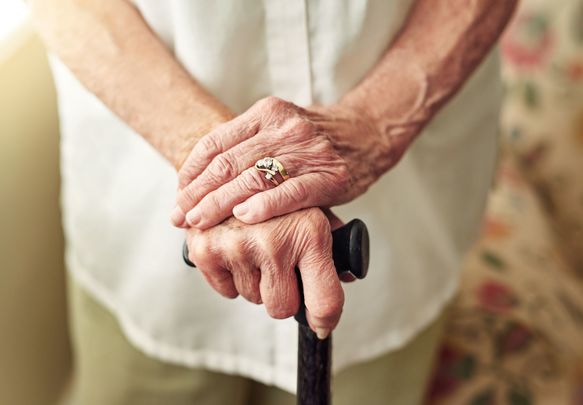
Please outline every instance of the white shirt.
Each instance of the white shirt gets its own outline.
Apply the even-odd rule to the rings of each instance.
[[[77,281],[115,314],[130,342],[151,356],[169,362],[247,376],[294,392],[295,388],[297,327],[293,319],[272,320],[263,309],[240,298],[228,301],[214,292],[197,272],[186,267],[180,255],[185,232],[170,226],[169,217],[175,201],[176,173],[161,156],[82,87],[60,61],[52,61],[58,89],[62,130],[62,194],[68,265]],[[500,92],[497,61],[491,57],[457,96],[432,122],[397,166],[379,180],[364,196],[336,210],[345,221],[357,217],[367,222],[371,237],[370,273],[366,280],[344,285],[346,302],[340,325],[334,333],[334,371],[403,346],[437,316],[455,292],[462,256],[477,234],[495,163],[497,131],[497,108]],[[195,78],[237,113],[243,111],[259,99],[271,94],[304,106],[314,103],[332,103],[352,88],[375,66],[404,22],[413,0],[342,1],[338,0],[225,0],[218,2],[198,0],[136,0],[137,5],[148,22]]]

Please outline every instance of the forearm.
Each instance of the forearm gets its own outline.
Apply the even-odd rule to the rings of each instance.
[[[517,0],[418,0],[411,13],[405,26],[380,62],[361,83],[341,100],[341,104],[351,106],[366,112],[389,139],[393,147],[401,151],[395,155],[399,157],[420,131],[446,102],[456,93],[488,53],[508,22],[516,5]],[[386,162],[390,167],[395,162]]]
[[[85,86],[98,97],[116,114],[140,134],[178,169],[198,139],[215,126],[232,118],[232,113],[219,101],[200,86],[179,63],[150,29],[134,6],[124,0],[32,0],[32,13],[35,24],[48,47],[65,63]]]

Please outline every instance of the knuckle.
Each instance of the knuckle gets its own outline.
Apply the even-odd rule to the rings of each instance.
[[[275,96],[269,96],[260,100],[258,103],[260,107],[270,110],[277,109],[284,105],[286,102],[283,100]]]
[[[329,236],[330,232],[330,225],[328,221],[322,212],[318,209],[309,209],[311,210],[306,210],[304,223],[305,231],[312,236],[325,235]]]
[[[321,135],[317,137],[313,137],[316,141],[313,147],[313,153],[326,158],[328,160],[330,159],[335,160],[339,157],[332,143],[328,137],[324,135]]]
[[[332,241],[330,228],[329,224],[328,226],[318,224],[309,226],[305,233],[310,242],[313,251],[322,253],[330,251],[332,246]]]
[[[319,319],[319,320],[332,321],[338,318],[342,311],[344,299],[342,295],[337,298],[332,300],[328,300],[324,303],[319,303],[312,309],[310,309],[310,314]]]
[[[230,157],[228,153],[224,153],[216,156],[208,167],[208,172],[212,180],[219,180],[234,177],[237,173],[237,169],[233,161]]]
[[[280,131],[277,131],[273,136],[287,143],[292,142],[296,144],[302,143],[310,146],[314,143],[315,139],[314,135],[315,129],[314,125],[309,121],[303,118],[295,116],[297,117],[290,118],[285,124]]]
[[[200,210],[202,218],[213,219],[219,217],[223,212],[225,200],[218,196],[216,192],[214,192],[204,197],[201,201],[199,205]]]
[[[183,167],[178,174],[178,184],[180,189],[182,189],[185,187],[191,182],[192,178],[193,167],[191,166],[187,166],[189,167]]]
[[[240,237],[233,235],[229,235],[224,237],[221,241],[222,249],[222,254],[226,257],[237,259],[244,256],[244,241]]]
[[[232,275],[228,271],[215,268],[213,270],[209,270],[202,268],[201,271],[204,277],[207,281],[210,286],[222,296],[228,298],[236,298],[239,294],[232,284]]]
[[[226,279],[214,285],[211,285],[219,294],[226,298],[231,299],[238,297],[239,293],[236,289],[228,287],[222,282],[227,280]]]
[[[262,303],[261,296],[257,289],[253,288],[254,289],[241,289],[239,292],[246,300],[250,302],[258,305]]]
[[[349,169],[347,165],[346,164],[342,164],[336,169],[336,174],[339,184],[343,186],[348,186],[349,183],[351,178]]]
[[[212,154],[216,153],[220,150],[220,146],[218,142],[216,137],[212,134],[207,134],[206,136],[202,137],[199,141],[195,146],[196,152],[200,152],[206,154]]]
[[[270,259],[276,256],[277,252],[276,246],[278,244],[276,240],[269,235],[262,235],[254,240],[255,250],[257,254],[266,259]],[[270,274],[274,274],[277,270],[271,266],[268,266],[264,271]]]
[[[195,196],[193,188],[189,186],[188,186],[181,190],[177,196],[177,201],[176,199],[177,204],[184,212],[188,211],[191,205],[195,200]]]
[[[260,292],[258,286],[255,286],[248,291],[247,292],[246,297],[249,301],[258,305],[262,303],[262,300]]]
[[[329,191],[333,193],[338,193],[336,192],[344,193],[349,191],[353,186],[353,179],[348,168],[347,164],[341,163],[343,164],[336,165],[333,173],[321,173],[322,179],[328,186]],[[332,196],[333,198],[337,198],[337,194],[336,196]]]
[[[295,315],[296,309],[290,303],[282,302],[277,302],[265,307],[266,308],[270,317],[277,319],[285,319]]]
[[[256,247],[255,251],[257,255],[264,264],[262,267],[262,272],[266,274],[271,278],[277,278],[279,271],[279,265],[281,261],[283,250],[281,239],[266,237],[258,239],[255,245]]]
[[[315,249],[320,252],[332,252],[332,240],[330,228],[326,229],[324,226],[317,231],[313,231],[311,238],[311,242],[314,248]]]
[[[211,261],[211,252],[210,245],[209,241],[205,238],[197,238],[192,241],[189,247],[189,259],[198,266],[204,266]]]
[[[275,193],[266,193],[263,199],[262,200],[262,204],[260,208],[264,210],[271,211],[277,207],[278,206],[279,198],[277,194]]]
[[[260,296],[259,292],[254,292],[250,294],[249,294],[246,296],[245,297],[248,301],[257,305],[259,305],[262,303],[261,294]]]
[[[306,136],[310,136],[311,137],[315,131],[315,125],[311,122],[309,120],[300,118],[296,118],[291,122],[292,128],[292,130],[300,135]]]
[[[264,179],[262,174],[256,170],[247,170],[244,176],[241,176],[241,181],[243,188],[249,191],[260,191],[265,189],[266,183]]]
[[[307,187],[300,181],[294,182],[288,182],[286,186],[283,190],[286,198],[296,203],[300,203],[305,202],[309,195]]]
[[[239,294],[237,291],[238,290],[228,289],[223,290],[225,291],[220,292],[222,296],[229,299],[233,299],[237,298]]]
[[[228,282],[232,277],[231,273],[225,270],[214,270],[210,272],[209,272],[217,284],[221,286],[225,286],[226,282]]]
[[[246,268],[242,269],[241,268],[237,269],[233,269],[232,271],[238,283],[238,289],[240,293],[244,298],[253,303],[257,304],[261,304],[261,295],[259,289],[259,278],[255,276],[255,271],[250,268]]]

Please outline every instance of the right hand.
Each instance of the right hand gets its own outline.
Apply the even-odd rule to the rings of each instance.
[[[189,249],[189,259],[196,265],[212,288],[225,297],[234,298],[240,294],[249,301],[258,304],[263,303],[270,317],[281,319],[295,315],[299,308],[298,282],[295,273],[295,267],[299,268],[302,277],[307,320],[311,328],[322,338],[328,336],[338,323],[344,302],[344,294],[332,260],[332,241],[330,220],[319,208],[309,208],[253,225],[247,225],[233,218],[206,230],[191,228],[187,231],[187,242]]]

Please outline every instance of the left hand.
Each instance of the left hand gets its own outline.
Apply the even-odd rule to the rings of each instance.
[[[179,172],[179,190],[176,208],[171,218],[175,226],[191,226],[201,229],[206,229],[219,223],[232,215],[241,221],[250,224],[262,222],[274,217],[309,207],[328,207],[348,202],[365,192],[372,183],[398,161],[401,153],[396,153],[389,140],[363,112],[339,105],[312,107],[305,109],[275,97],[269,97],[259,101],[243,114],[217,128],[202,138],[194,148]],[[257,160],[268,156],[278,159],[291,177],[277,186],[272,185],[254,166]]]
[[[344,301],[344,293],[333,262],[331,229],[340,225],[340,221],[330,212],[315,208],[309,208],[253,225],[244,224],[232,217],[218,225],[205,230],[190,228],[186,232],[190,260],[194,263],[212,288],[224,297],[234,298],[239,294],[249,301],[258,304],[263,303],[269,315],[277,319],[287,318],[297,313],[300,303],[296,267],[301,273],[307,321],[314,332],[323,340],[339,322]],[[341,276],[342,281],[348,280]]]

